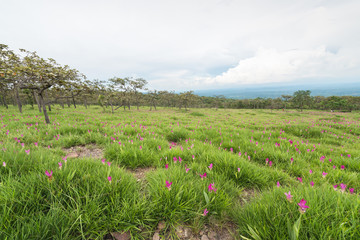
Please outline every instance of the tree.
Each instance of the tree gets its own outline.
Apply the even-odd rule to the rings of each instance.
[[[19,94],[19,76],[16,71],[20,63],[20,59],[13,51],[9,49],[7,45],[0,44],[0,88],[2,93],[3,105],[7,108],[6,100],[5,99],[6,93],[10,88],[11,86],[14,91],[16,100],[19,110],[19,112],[22,113],[22,105]]]
[[[304,106],[312,104],[311,103],[311,96],[310,98],[311,91],[309,90],[297,90],[293,95],[293,96],[292,100],[295,105],[300,109],[302,113]]]
[[[137,110],[139,110],[139,103],[140,95],[139,90],[146,90],[145,86],[147,85],[147,81],[141,78],[134,79],[130,78],[125,78],[126,83],[130,84],[129,85],[129,88],[134,97],[135,103],[137,107]],[[156,107],[155,108],[156,110]]]
[[[78,83],[85,77],[84,75],[79,73],[76,69],[71,69],[68,65],[63,66],[59,65],[55,60],[50,58],[46,60],[40,57],[34,52],[30,52],[20,48],[20,51],[26,54],[23,58],[20,64],[16,69],[16,72],[18,72],[20,80],[19,85],[21,89],[25,89],[34,90],[38,98],[40,104],[42,108],[46,123],[51,123],[46,109],[46,105],[48,104],[45,100],[45,90],[52,88],[60,90],[70,90],[72,95],[75,92],[72,92],[80,88],[81,84],[75,85]]]
[[[284,104],[285,107],[284,107],[286,111],[287,106],[287,103],[291,100],[292,96],[290,95],[281,95],[282,100],[283,98]]]

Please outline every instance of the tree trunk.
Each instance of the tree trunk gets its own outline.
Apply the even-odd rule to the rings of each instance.
[[[64,103],[62,101],[60,104],[63,109],[64,109]]]
[[[14,86],[15,90],[15,94],[16,100],[19,110],[20,113],[22,113],[22,105],[19,95],[19,90],[17,86],[16,85]]]
[[[87,99],[85,97],[84,101],[84,105],[87,110]]]
[[[2,96],[3,104],[6,108],[7,110],[8,108],[8,104],[7,106],[5,95]]]
[[[51,110],[51,104],[48,104],[48,108],[50,112]]]
[[[38,97],[35,93],[33,89],[32,93],[36,103],[37,103],[39,112],[41,113],[42,112],[41,105],[41,104]]]
[[[112,102],[110,102],[111,107],[112,111],[112,115],[114,112],[114,110]]]
[[[76,106],[75,99],[73,93],[72,94],[72,98],[74,107],[76,110]]]
[[[45,119],[46,123],[49,124],[50,124],[50,120],[48,115],[45,102],[43,98],[42,93],[39,93],[38,96],[40,100],[42,106]]]
[[[70,109],[70,103],[68,97],[67,99],[67,104]]]

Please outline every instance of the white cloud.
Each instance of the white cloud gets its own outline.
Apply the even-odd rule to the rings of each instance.
[[[296,49],[285,51],[279,51],[275,49],[269,49],[261,48],[256,52],[255,56],[241,60],[238,65],[217,76],[204,78],[198,77],[197,84],[203,86],[226,86],[246,84],[256,84],[276,82],[287,82],[307,78],[332,78],[346,74],[346,72],[358,66],[354,59],[345,55],[340,51],[336,53],[330,52],[324,46],[319,48],[310,50],[302,50]]]
[[[227,84],[237,82],[239,74],[244,83],[254,79],[258,81],[281,81],[295,79],[305,75],[318,76],[325,71],[330,71],[339,78],[359,76],[360,65],[357,59],[360,54],[360,24],[358,12],[360,0],[307,0],[299,1],[277,0],[268,1],[258,0],[185,0],[179,1],[157,0],[152,1],[142,0],[127,1],[123,0],[70,0],[56,1],[34,0],[14,0],[1,2],[0,27],[0,42],[7,44],[13,49],[22,48],[38,52],[41,56],[54,58],[59,62],[78,69],[87,75],[89,79],[105,79],[115,76],[138,76],[147,79],[151,87],[159,89],[191,89],[209,87],[221,87],[222,83]],[[342,71],[349,65],[357,66],[350,71]],[[218,76],[219,69],[229,69]],[[326,61],[332,65],[326,68]]]

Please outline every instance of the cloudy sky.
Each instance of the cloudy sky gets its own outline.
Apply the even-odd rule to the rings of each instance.
[[[50,57],[79,70],[90,79],[107,79],[114,76],[123,77],[141,77],[149,81],[149,88],[172,90],[188,90],[222,88],[230,88],[245,85],[269,83],[289,83],[345,81],[360,81],[360,0],[354,0],[245,0],[133,0],[129,1],[119,0],[0,0],[0,43],[7,44],[12,49],[24,48],[31,51],[37,51],[39,55],[46,58]]]

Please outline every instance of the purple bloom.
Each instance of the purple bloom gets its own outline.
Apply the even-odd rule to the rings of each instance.
[[[45,174],[47,175],[50,181],[52,178],[53,171],[51,170],[50,174],[46,169]]]
[[[172,182],[168,182],[166,179],[166,186],[170,192],[171,188]]]
[[[280,184],[278,180],[277,183],[277,187],[280,187]]]
[[[213,166],[212,162],[208,167],[211,171],[213,167]]]
[[[201,179],[204,179],[202,178],[206,177],[207,173],[206,175],[206,171],[203,175],[200,174]]]
[[[110,184],[112,182],[112,178],[113,177],[109,176],[107,178]]]
[[[290,191],[287,193],[285,193],[286,197],[289,202],[292,202],[292,197],[294,196],[292,196]]]
[[[355,193],[354,192],[354,188],[349,188],[350,195],[351,194]]]
[[[310,184],[313,188],[314,185],[314,182],[312,181],[311,180]]]
[[[307,207],[308,208],[310,207],[304,204],[306,204],[306,200],[302,199],[298,204],[300,208],[299,207],[300,213],[304,214],[302,213],[305,213]]]
[[[203,216],[206,216],[208,212],[207,208],[206,208],[203,213]]]
[[[347,186],[345,184],[341,183],[340,185],[342,193],[343,192],[345,191]]]
[[[212,184],[209,184],[208,189],[209,192],[214,191],[212,192],[216,192],[217,189],[214,188],[214,183],[210,183]]]

